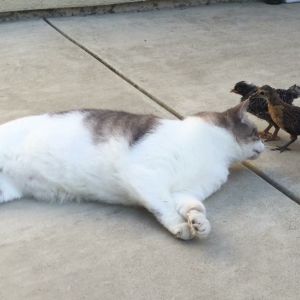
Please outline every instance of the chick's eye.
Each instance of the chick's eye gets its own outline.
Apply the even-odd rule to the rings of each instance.
[[[261,90],[260,95],[264,96],[266,94],[262,91]]]

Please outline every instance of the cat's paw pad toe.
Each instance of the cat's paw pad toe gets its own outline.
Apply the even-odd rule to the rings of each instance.
[[[195,237],[195,233],[192,232],[190,227],[188,223],[181,223],[174,228],[174,232],[177,239],[178,238],[184,240],[189,240],[194,238]]]
[[[211,226],[210,223],[206,217],[204,213],[195,210],[191,210],[188,214],[188,223],[190,227],[193,234],[200,238],[206,238],[209,234],[211,230]]]

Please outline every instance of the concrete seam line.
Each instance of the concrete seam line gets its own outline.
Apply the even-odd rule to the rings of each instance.
[[[174,116],[179,119],[183,119],[183,115],[182,115],[161,101],[160,100],[123,74],[110,64],[87,48],[65,33],[53,24],[47,19],[43,18],[44,21],[56,31],[68,40],[74,44],[102,64],[119,77],[150,99],[159,106],[167,111]],[[250,171],[252,172],[269,184],[296,203],[300,204],[300,199],[281,185],[277,183],[277,182],[273,180],[263,172],[258,169],[251,164],[247,162],[241,163]]]
[[[295,195],[295,194],[291,192],[283,186],[271,178],[266,174],[250,163],[248,162],[243,162],[242,164],[248,169],[254,173],[272,186],[290,199],[298,204],[300,204],[300,198]]]
[[[149,98],[158,105],[176,117],[183,120],[183,116],[167,105],[154,96],[136,83],[134,81],[130,79],[111,65],[103,59],[94,53],[84,46],[79,43],[75,40],[62,31],[50,22],[47,18],[42,19],[55,30],[62,35],[67,39],[80,48],[106,67],[111,71],[143,94]]]

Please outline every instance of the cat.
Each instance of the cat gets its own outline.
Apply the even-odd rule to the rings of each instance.
[[[101,201],[113,204],[138,205],[149,210],[169,232],[179,239],[188,240],[195,237],[206,238],[212,228],[206,217],[206,210],[202,202],[226,182],[229,172],[229,168],[232,163],[257,158],[265,148],[258,135],[256,126],[248,120],[246,113],[248,102],[246,101],[223,112],[202,112],[181,120],[164,119],[151,115],[140,115],[116,111],[89,109],[77,110],[26,117],[11,121],[0,126],[0,202],[5,202],[26,197],[30,197],[41,200],[86,200]]]

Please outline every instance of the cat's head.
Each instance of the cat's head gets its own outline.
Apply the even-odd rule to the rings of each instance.
[[[233,138],[234,148],[233,150],[234,160],[240,161],[256,159],[264,150],[264,145],[259,136],[257,128],[255,124],[248,119],[246,111],[247,111],[249,103],[249,99],[221,113],[203,113],[197,114],[201,117],[214,124],[227,130]]]
[[[262,153],[264,149],[264,145],[259,136],[258,132],[257,127],[253,122],[248,119],[246,111],[247,111],[249,104],[249,100],[247,100],[234,107],[229,109],[223,113],[226,121],[226,129],[230,131],[237,143],[240,151],[240,155],[239,160],[255,159]]]

